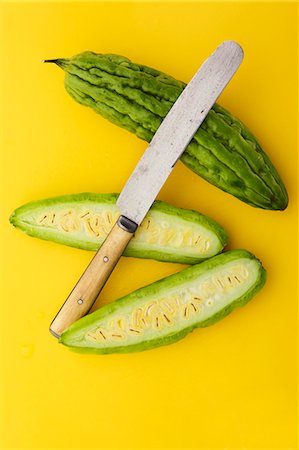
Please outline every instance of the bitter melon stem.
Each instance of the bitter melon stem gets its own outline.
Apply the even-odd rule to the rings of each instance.
[[[60,67],[60,68],[64,69],[66,63],[66,59],[63,59],[59,58],[57,59],[51,59],[43,60],[43,63],[53,63]]]

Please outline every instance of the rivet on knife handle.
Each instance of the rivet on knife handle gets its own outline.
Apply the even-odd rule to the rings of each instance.
[[[88,312],[97,298],[99,294],[122,254],[133,235],[137,227],[135,223],[121,215],[118,220],[107,237],[105,241],[92,260],[70,294],[54,319],[50,326],[50,332],[56,337],[60,337],[61,333],[69,326]]]

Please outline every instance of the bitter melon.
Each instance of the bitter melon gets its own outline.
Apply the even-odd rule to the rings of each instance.
[[[84,52],[68,59],[49,60],[45,62],[54,62],[66,72],[65,86],[68,93],[78,102],[89,107],[110,121],[132,132],[146,141],[150,141],[165,116],[186,85],[164,73],[143,65],[132,63],[128,58],[116,55]],[[221,106],[215,104],[181,157],[181,161],[192,170],[209,182],[252,206],[273,210],[284,210],[288,203],[288,195],[280,176],[252,133],[237,119]]]
[[[103,307],[72,324],[60,337],[60,342],[70,347],[74,350],[86,353],[122,353],[145,350],[175,342],[184,337],[196,328],[203,327],[213,324],[224,317],[238,307],[245,305],[264,285],[266,278],[266,272],[259,261],[251,254],[244,250],[233,250],[222,254],[144,287]]]
[[[15,210],[10,218],[11,223],[29,235],[88,250],[97,250],[109,233],[119,214],[116,204],[118,194],[105,194],[83,193],[84,194],[67,195],[28,203]],[[197,212],[176,207],[160,201],[156,201],[135,234],[125,251],[123,255],[186,264],[194,264],[221,252],[227,241],[227,236],[223,228],[212,219]]]

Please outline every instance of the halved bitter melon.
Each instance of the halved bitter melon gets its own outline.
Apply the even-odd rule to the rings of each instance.
[[[97,353],[102,354],[141,351],[172,343],[181,339],[196,328],[208,326],[218,321],[238,307],[245,305],[264,285],[266,278],[266,272],[258,259],[245,250],[233,250],[222,254],[144,287],[111,303],[84,317],[73,324],[61,335],[60,342],[76,351],[87,353]]]
[[[102,194],[84,193],[63,196],[31,202],[16,209],[10,218],[11,223],[29,235],[83,249],[90,250],[97,250],[103,242],[116,220],[119,214],[116,204],[118,194]],[[227,235],[221,226],[212,219],[197,212],[176,207],[163,202],[155,201],[149,212],[126,249],[123,255],[144,258],[151,258],[156,260],[188,264],[194,264],[221,252],[227,241]]]

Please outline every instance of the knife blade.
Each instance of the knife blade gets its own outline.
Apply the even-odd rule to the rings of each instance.
[[[224,41],[202,65],[181,94],[164,119],[146,150],[126,183],[118,199],[117,204],[121,214],[110,232],[55,317],[50,326],[50,332],[56,337],[60,337],[61,333],[73,323],[87,313],[95,301],[130,240],[150,208],[153,202],[175,165],[218,97],[238,68],[243,58],[243,52],[239,44],[233,41]]]

